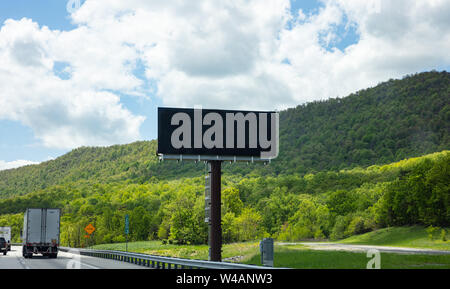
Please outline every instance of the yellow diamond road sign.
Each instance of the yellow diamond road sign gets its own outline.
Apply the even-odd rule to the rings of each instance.
[[[89,234],[91,234],[95,231],[95,227],[93,226],[91,225],[93,224],[88,224],[90,225],[86,226],[84,230]]]

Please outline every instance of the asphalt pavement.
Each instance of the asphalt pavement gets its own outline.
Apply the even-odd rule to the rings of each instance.
[[[398,247],[386,246],[364,245],[345,244],[333,243],[329,243],[323,242],[319,243],[309,242],[302,242],[300,243],[279,243],[280,245],[299,244],[307,246],[311,249],[320,250],[333,250],[340,251],[363,252],[367,252],[368,250],[375,249],[381,252],[403,254],[418,254],[441,255],[449,255],[450,251],[441,250],[425,249],[414,248]]]
[[[65,252],[59,251],[57,259],[52,259],[39,255],[33,255],[33,258],[29,259],[22,258],[22,248],[19,246],[13,246],[11,251],[5,256],[1,253],[0,258],[0,269],[148,269],[145,267],[120,261],[79,255],[71,252]]]

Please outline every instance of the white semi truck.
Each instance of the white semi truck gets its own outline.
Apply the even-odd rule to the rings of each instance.
[[[24,217],[24,222],[22,238],[23,246],[23,258],[32,258],[33,254],[41,254],[50,258],[56,258],[57,256],[60,239],[60,219],[61,209],[30,208],[26,210]]]
[[[9,251],[11,251],[11,227],[0,227],[0,237],[3,237],[5,239],[7,246],[6,250]]]

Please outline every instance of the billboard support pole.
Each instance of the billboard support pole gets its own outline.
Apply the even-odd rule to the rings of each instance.
[[[211,261],[216,261],[221,262],[222,237],[221,218],[221,161],[210,161],[211,169],[211,202],[210,235],[210,247]]]

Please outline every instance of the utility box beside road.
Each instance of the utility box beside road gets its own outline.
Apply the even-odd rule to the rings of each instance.
[[[274,253],[274,240],[271,238],[264,238],[260,243],[261,263],[264,267],[265,266],[273,267]]]
[[[35,254],[42,254],[43,256],[47,256],[51,258],[56,258],[57,256],[60,239],[60,216],[61,212],[60,209],[50,209],[40,208],[36,209],[27,209],[24,215],[24,222],[22,238],[23,246],[23,258],[31,258]]]

